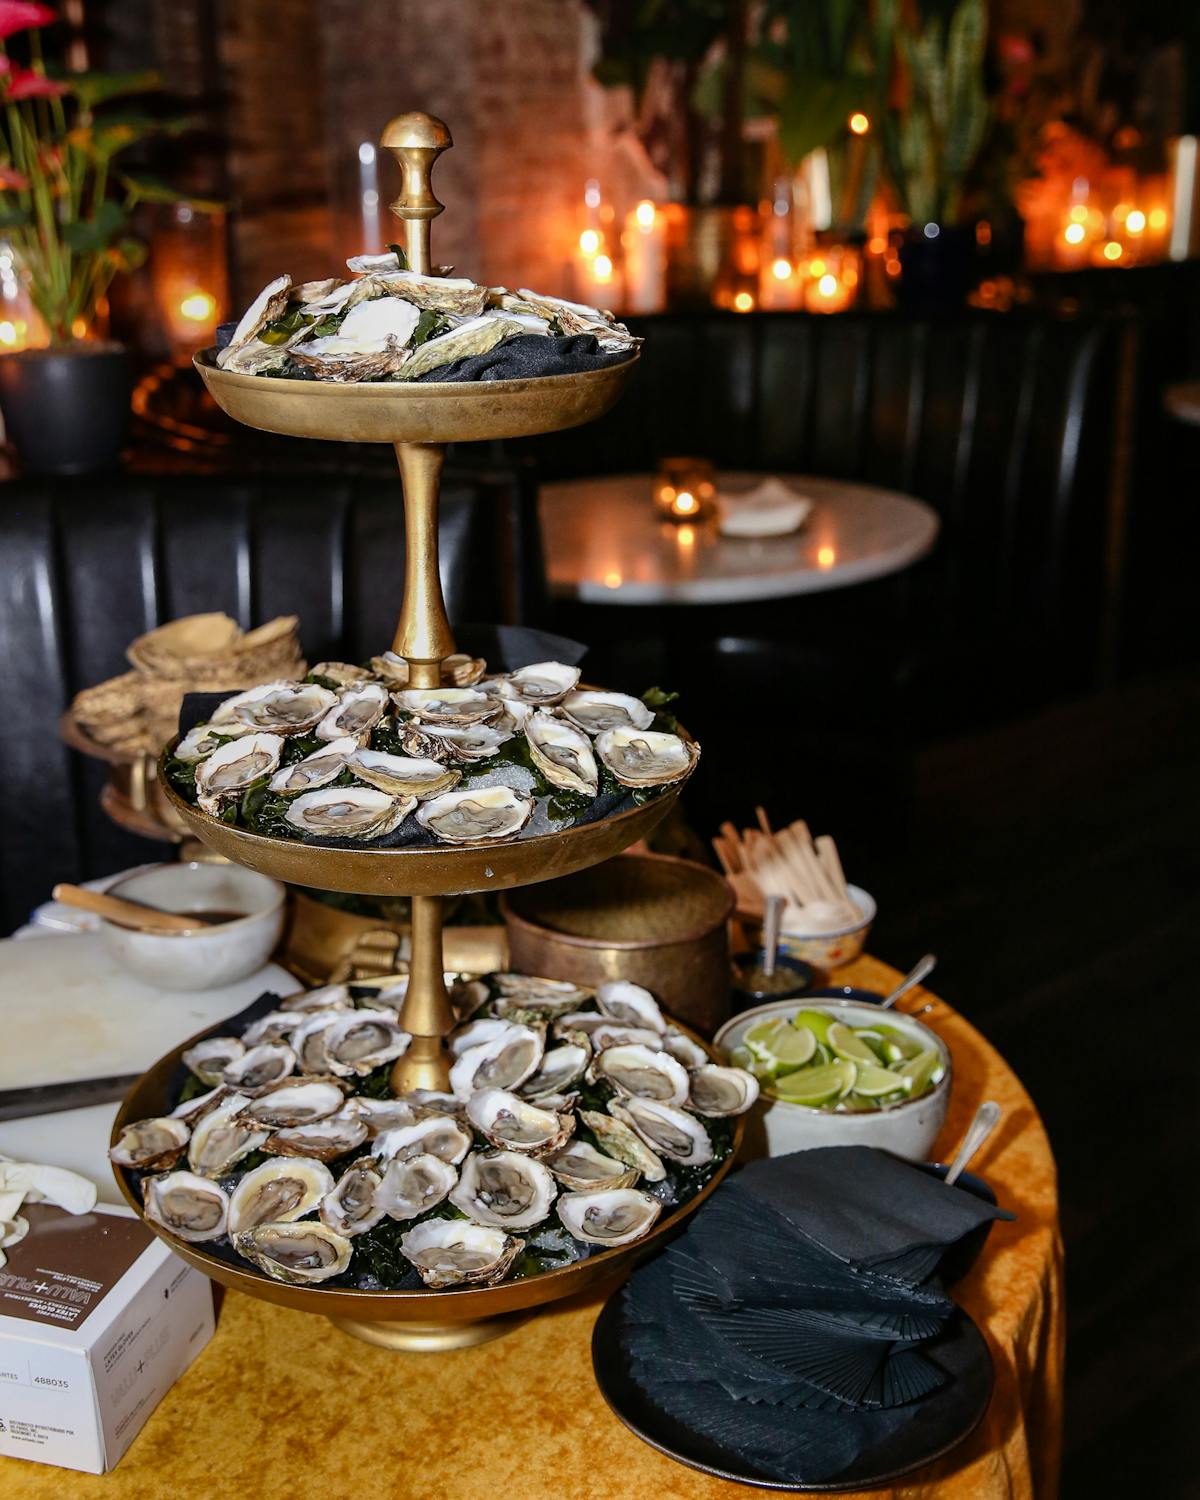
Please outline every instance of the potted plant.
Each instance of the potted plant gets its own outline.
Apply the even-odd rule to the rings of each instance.
[[[181,197],[159,182],[123,170],[117,159],[130,147],[152,135],[187,130],[188,120],[156,118],[137,110],[107,111],[111,102],[157,89],[157,76],[147,73],[116,75],[80,73],[51,76],[44,65],[39,31],[59,19],[47,6],[25,0],[0,0],[0,234],[11,246],[45,330],[46,347],[0,355],[0,402],[7,430],[27,471],[76,474],[110,466],[118,459],[128,420],[131,375],[125,349],[100,336],[98,312],[114,277],[141,264],[147,247],[131,231],[131,213],[141,201],[174,201]],[[28,49],[28,66],[9,56],[8,42],[20,35]],[[202,210],[216,205],[193,203]]]

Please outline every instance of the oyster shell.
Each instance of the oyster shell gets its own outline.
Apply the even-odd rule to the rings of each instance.
[[[226,347],[218,352],[216,360],[219,367],[235,369],[245,368],[247,354],[251,352],[253,345],[258,342],[262,351],[270,348],[257,340],[258,333],[270,322],[281,316],[286,310],[291,282],[291,277],[285,274],[274,279],[263,288],[242,315]],[[270,352],[283,356],[283,349],[271,349]]]
[[[375,1207],[392,1218],[401,1221],[414,1219],[443,1201],[458,1181],[458,1173],[454,1165],[431,1153],[418,1153],[411,1156],[398,1156],[389,1161],[375,1195]]]
[[[389,268],[385,278],[393,293],[423,310],[427,309],[446,313],[467,319],[475,319],[483,313],[487,300],[487,289],[466,278],[450,278],[428,275],[408,270],[399,269]]]
[[[623,980],[612,980],[601,983],[596,992],[596,1001],[601,1011],[606,1015],[629,1026],[647,1028],[659,1033],[666,1032],[666,1022],[659,1006],[650,991],[632,982]]]
[[[415,350],[402,368],[401,379],[412,380],[463,358],[488,352],[504,339],[534,331],[531,326],[516,317],[492,312],[486,312],[449,331],[426,341]]]
[[[382,719],[390,704],[389,694],[383,684],[369,681],[343,690],[339,698],[317,725],[315,732],[319,738],[330,741],[340,741],[348,737],[362,743],[371,730]]]
[[[520,1086],[523,1097],[536,1098],[541,1095],[563,1092],[582,1077],[591,1059],[592,1048],[585,1040],[566,1042],[545,1050],[539,1068]]]
[[[482,724],[466,727],[422,724],[418,727],[410,725],[401,731],[401,742],[409,755],[421,755],[445,761],[469,762],[489,758],[514,737],[513,730],[500,730],[492,724]]]
[[[572,1237],[589,1243],[611,1247],[631,1243],[645,1236],[653,1226],[661,1211],[662,1203],[646,1192],[629,1187],[568,1193],[560,1195],[556,1207],[560,1219]]]
[[[176,759],[191,762],[202,760],[218,748],[221,742],[220,735],[229,732],[205,723],[193,727],[177,743],[172,753]]]
[[[335,1021],[350,1011],[312,1012],[292,1034],[291,1044],[296,1055],[300,1072],[306,1075],[328,1075],[331,1071],[325,1045],[329,1030]]]
[[[499,1230],[454,1220],[430,1219],[416,1226],[401,1236],[401,1251],[417,1270],[425,1284],[433,1288],[441,1288],[465,1284],[486,1285],[501,1281],[524,1246],[524,1242]]]
[[[524,725],[531,758],[542,773],[554,786],[593,797],[598,793],[598,770],[590,742],[586,734],[548,712],[539,710],[531,714]]]
[[[350,770],[356,778],[390,795],[426,799],[454,787],[461,778],[461,771],[449,768],[433,759],[402,756],[358,748],[350,758]]]
[[[346,1101],[346,1112],[358,1115],[365,1120],[370,1138],[376,1137],[382,1133],[414,1124],[418,1117],[413,1105],[404,1099],[377,1099],[357,1094]]]
[[[245,1054],[246,1046],[239,1037],[213,1037],[202,1040],[182,1053],[183,1064],[204,1082],[215,1085],[222,1082],[225,1066]]]
[[[262,1224],[232,1237],[232,1244],[236,1252],[275,1280],[291,1284],[306,1284],[324,1281],[345,1271],[349,1264],[353,1248],[350,1240],[317,1221]]]
[[[294,345],[289,352],[293,361],[320,379],[344,383],[354,383],[398,372],[410,356],[407,349],[419,319],[419,312],[411,303],[389,296],[356,295],[365,285],[360,282],[343,300],[349,309],[335,333]]]
[[[699,1165],[710,1161],[714,1154],[711,1141],[703,1125],[694,1116],[679,1108],[655,1099],[631,1096],[626,1098],[611,1100],[608,1107],[612,1116],[627,1124],[655,1151],[685,1165]]]
[[[171,1118],[181,1120],[192,1130],[202,1117],[216,1107],[229,1093],[228,1087],[221,1082],[205,1093],[192,1098],[176,1106],[170,1113]]]
[[[710,1061],[709,1055],[699,1044],[685,1034],[669,1026],[661,1040],[662,1049],[678,1060],[689,1070],[707,1065]]]
[[[540,1223],[548,1216],[557,1193],[553,1178],[545,1165],[515,1151],[473,1152],[466,1160],[458,1183],[449,1195],[450,1201],[476,1223],[508,1229],[528,1228]]]
[[[467,1048],[451,1066],[449,1076],[450,1088],[458,1100],[469,1100],[472,1094],[483,1089],[515,1090],[529,1078],[540,1065],[545,1047],[544,1036],[535,1028],[507,1022],[505,1031],[478,1045]]]
[[[402,1029],[389,1012],[360,1009],[337,1016],[324,1036],[324,1051],[330,1071],[340,1076],[365,1075],[381,1065],[402,1055],[411,1043],[411,1035]]]
[[[633,729],[613,729],[602,732],[595,741],[596,752],[618,781],[627,786],[640,787],[671,784],[684,778],[690,773],[699,755],[699,747],[675,734]]]
[[[597,1111],[580,1110],[579,1120],[595,1135],[603,1152],[634,1168],[649,1182],[662,1181],[666,1176],[666,1168],[660,1158],[630,1126],[609,1114]]]
[[[349,757],[358,748],[358,741],[351,735],[331,742],[291,765],[281,766],[273,776],[268,788],[275,793],[301,793],[319,788],[335,780],[346,767]]]
[[[335,683],[339,689],[363,683],[370,680],[371,672],[360,666],[348,663],[335,661],[323,661],[311,667],[308,676],[322,678]]]
[[[260,778],[273,772],[278,765],[285,741],[280,735],[263,732],[255,732],[232,741],[220,747],[198,765],[195,775],[195,781],[199,804],[203,810],[212,813],[218,811],[222,799],[243,790]]]
[[[307,1012],[350,1008],[352,1004],[349,988],[347,984],[332,984],[297,993],[287,997],[281,1003],[281,1009],[290,1011]]]
[[[533,799],[506,786],[494,786],[455,790],[441,794],[419,805],[416,812],[417,821],[430,833],[448,844],[467,844],[504,840],[516,837],[529,821],[534,809]]]
[[[566,1010],[591,998],[594,992],[590,989],[572,982],[516,973],[502,972],[490,976],[491,982],[502,996],[523,999],[533,1006],[557,1012]]]
[[[495,716],[500,710],[496,701],[487,694],[475,688],[439,688],[400,689],[393,695],[397,707],[420,720],[422,727],[429,725],[445,725],[453,727],[462,727],[482,722]]]
[[[224,1069],[221,1079],[229,1086],[250,1093],[267,1089],[290,1075],[295,1070],[297,1059],[294,1050],[285,1042],[259,1043],[245,1051],[242,1055],[231,1060]]]
[[[188,1147],[188,1160],[193,1172],[202,1177],[214,1178],[224,1175],[240,1160],[267,1143],[270,1132],[240,1117],[241,1111],[249,1101],[249,1096],[235,1091],[230,1093],[217,1107],[204,1116],[193,1131]]]
[[[317,836],[367,840],[381,837],[394,830],[416,806],[416,798],[395,798],[373,789],[353,787],[323,789],[302,794],[291,803],[285,815],[288,822],[305,833]]]
[[[277,1010],[268,1013],[248,1026],[242,1034],[243,1044],[248,1047],[262,1043],[287,1042],[291,1034],[303,1023],[303,1017],[295,1013],[282,1010]]]
[[[690,1092],[688,1102],[692,1109],[708,1117],[726,1117],[741,1114],[750,1108],[759,1096],[760,1088],[758,1079],[748,1071],[738,1068],[717,1066],[707,1063],[690,1073]]]
[[[611,312],[580,303],[544,295],[523,288],[514,293],[501,288],[489,289],[489,301],[503,310],[525,315],[534,315],[556,322],[564,335],[591,334],[596,337],[601,349],[607,352],[620,352],[632,349],[640,342]]]
[[[581,1140],[572,1140],[559,1150],[544,1158],[545,1164],[557,1180],[572,1191],[599,1191],[631,1186],[639,1176],[639,1170],[603,1153],[590,1144]]]
[[[188,1171],[179,1171],[146,1180],[143,1186],[146,1217],[180,1239],[195,1243],[221,1238],[228,1231],[229,1195],[216,1183]]]
[[[561,711],[565,718],[577,728],[594,737],[607,730],[621,728],[649,730],[656,715],[641,699],[615,692],[585,690],[568,692],[561,702]]]
[[[580,669],[555,661],[546,661],[525,666],[505,676],[492,679],[488,687],[501,698],[518,700],[535,706],[544,707],[557,704],[576,687],[581,674]]]
[[[266,1223],[291,1222],[310,1212],[334,1187],[333,1175],[323,1163],[313,1159],[296,1158],[288,1160],[271,1160],[244,1174],[231,1193],[229,1209],[229,1233],[233,1235]]]
[[[243,1117],[269,1128],[286,1128],[311,1123],[334,1114],[346,1103],[342,1089],[330,1082],[290,1077],[278,1086],[253,1098],[243,1111]]]
[[[598,1053],[614,1047],[633,1046],[648,1047],[655,1051],[662,1050],[662,1038],[659,1033],[648,1028],[629,1026],[607,1019],[591,1031],[589,1039],[593,1052]]]
[[[119,1138],[109,1151],[110,1160],[117,1165],[136,1170],[161,1170],[171,1167],[182,1155],[191,1135],[190,1127],[181,1119],[169,1116],[146,1119],[125,1126]]]
[[[597,1055],[589,1070],[589,1080],[605,1080],[624,1095],[656,1100],[668,1104],[683,1104],[689,1096],[689,1076],[682,1064],[665,1052],[640,1045],[625,1045],[606,1049]]]
[[[376,1137],[373,1148],[375,1155],[384,1163],[394,1159],[405,1160],[428,1153],[454,1166],[464,1159],[472,1145],[471,1132],[457,1119],[450,1115],[434,1114],[418,1120],[415,1124],[385,1131]]]
[[[380,1222],[384,1216],[384,1210],[376,1204],[375,1198],[382,1179],[372,1160],[368,1157],[365,1161],[353,1163],[343,1174],[335,1186],[321,1201],[319,1215],[322,1223],[337,1233],[349,1237],[366,1232]]]
[[[367,1140],[368,1130],[365,1119],[344,1109],[319,1121],[276,1131],[264,1148],[273,1154],[295,1157],[310,1157],[322,1161],[330,1161],[355,1149]]]
[[[471,1021],[457,1028],[448,1038],[447,1047],[451,1056],[457,1058],[472,1048],[480,1046],[508,1033],[516,1023],[500,1017],[486,1016]]]
[[[486,661],[461,653],[453,653],[441,662],[441,682],[443,686],[468,687],[479,681],[486,669]],[[371,659],[370,665],[373,672],[393,687],[407,687],[410,679],[410,671],[407,659],[390,650]]]
[[[562,1147],[575,1129],[574,1115],[563,1115],[541,1108],[504,1089],[485,1089],[473,1094],[466,1105],[469,1121],[497,1148],[538,1156]]]
[[[284,735],[306,733],[319,724],[337,702],[336,694],[316,684],[286,684],[267,688],[242,702],[234,711],[233,719],[255,730]]]

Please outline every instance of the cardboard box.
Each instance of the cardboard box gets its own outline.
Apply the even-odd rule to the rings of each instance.
[[[72,1215],[45,1203],[22,1207],[31,1227],[25,1238],[7,1252],[8,1263],[0,1269],[0,1454],[101,1474],[115,1466],[158,1403],[212,1337],[214,1329],[212,1283],[173,1254],[128,1208],[98,1204],[90,1214]]]

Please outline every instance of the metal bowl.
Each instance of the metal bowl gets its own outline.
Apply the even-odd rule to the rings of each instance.
[[[248,1266],[235,1266],[206,1251],[202,1244],[185,1243],[144,1217],[143,1205],[127,1171],[114,1165],[113,1172],[122,1195],[147,1226],[187,1263],[226,1287],[294,1310],[322,1314],[356,1336],[387,1347],[419,1351],[469,1346],[508,1331],[515,1315],[587,1289],[602,1280],[622,1278],[667,1235],[673,1233],[696,1207],[707,1198],[733,1165],[742,1140],[743,1122],[739,1117],[735,1123],[732,1150],[697,1196],[661,1219],[649,1235],[634,1244],[600,1252],[566,1267],[493,1287],[400,1291],[295,1286],[273,1281]],[[172,1085],[182,1068],[182,1053],[204,1037],[221,1033],[220,1023],[183,1042],[152,1065],[125,1097],[113,1124],[112,1143],[128,1123],[167,1113]],[[680,1027],[715,1058],[716,1053],[685,1027]]]

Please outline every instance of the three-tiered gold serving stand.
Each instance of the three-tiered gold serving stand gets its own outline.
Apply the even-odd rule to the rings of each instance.
[[[637,351],[620,363],[582,373],[489,382],[329,384],[241,374],[219,368],[210,350],[193,361],[216,403],[235,420],[265,431],[314,439],[393,443],[403,485],[406,548],[403,599],[393,650],[408,661],[410,687],[439,687],[442,660],[456,650],[441,591],[438,558],[438,496],[447,443],[506,439],[561,430],[601,417],[616,401],[638,361]],[[607,819],[493,846],[338,849],[267,837],[222,823],[170,792],[179,816],[200,839],[232,861],[290,883],[343,892],[411,897],[410,977],[400,1017],[413,1042],[391,1070],[393,1092],[447,1088],[448,1066],[445,1038],[456,1022],[444,983],[442,899],[451,894],[495,890],[552,879],[606,860],[650,832],[674,803],[680,784],[650,801]],[[724,1173],[720,1169],[703,1191],[638,1244],[603,1252],[556,1271],[489,1288],[401,1292],[294,1286],[273,1282],[207,1253],[203,1247],[169,1239],[177,1253],[223,1284],[284,1305],[325,1314],[348,1331],[377,1344],[404,1349],[440,1349],[477,1343],[504,1331],[512,1314],[575,1292],[622,1269],[704,1198]],[[391,206],[401,222],[408,265],[415,271],[436,275],[430,256],[430,224],[443,208],[431,192],[431,170],[438,155],[453,143],[444,123],[421,112],[393,118],[380,139],[402,168],[402,194]],[[116,1121],[114,1138],[126,1122],[162,1113],[185,1043],[154,1066],[128,1096]],[[141,1213],[140,1197],[123,1172],[116,1172],[128,1202]]]

